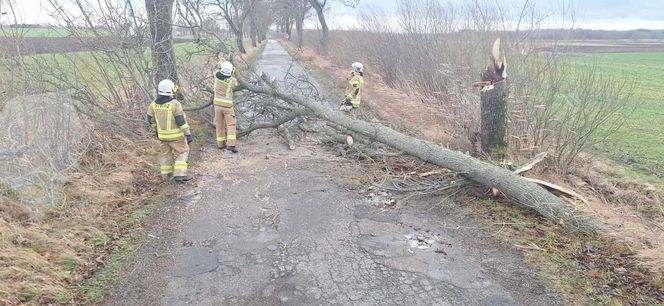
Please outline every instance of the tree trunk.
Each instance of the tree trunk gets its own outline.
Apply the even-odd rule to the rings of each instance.
[[[235,32],[236,42],[237,47],[240,53],[245,54],[247,53],[245,47],[244,49],[243,39],[244,35],[241,29],[239,29],[239,30]]]
[[[298,47],[303,47],[304,38],[303,37],[303,22],[304,22],[303,18],[298,18],[300,17],[296,18],[296,27],[298,43]]]
[[[394,130],[379,123],[371,123],[352,118],[340,112],[331,110],[324,104],[276,87],[260,86],[246,83],[240,76],[239,81],[244,87],[253,92],[264,94],[305,107],[318,117],[324,120],[344,127],[360,135],[370,138],[425,161],[451,170],[462,174],[469,179],[488,187],[497,188],[505,194],[515,199],[517,203],[535,210],[552,222],[562,225],[570,225],[585,232],[593,232],[597,229],[593,219],[572,209],[562,200],[536,184],[529,181],[513,172],[479,160],[460,152],[447,149],[434,143],[409,136]]]
[[[285,26],[285,30],[287,35],[287,40],[290,41],[291,39],[293,24],[293,22],[289,19],[288,18],[288,22]]]
[[[257,45],[258,38],[258,34],[256,30],[252,29],[251,32],[251,41],[252,47],[256,47]]]
[[[321,26],[322,34],[322,38],[320,42],[321,44],[321,53],[326,55],[328,50],[329,36],[329,30],[324,14],[324,7],[318,4],[316,0],[312,0],[312,4],[317,14],[318,19]]]
[[[505,56],[500,62],[500,37],[493,42],[492,52],[488,66],[481,73],[481,81],[482,88],[480,92],[481,98],[481,142],[482,150],[493,158],[503,160],[507,155],[509,150],[508,143],[508,122],[507,101],[509,88],[507,80],[506,61]]]
[[[504,159],[508,153],[508,116],[507,109],[508,87],[507,80],[503,80],[481,90],[481,140],[482,150],[497,159]]]
[[[152,59],[154,67],[154,81],[157,85],[162,79],[170,79],[177,84],[179,80],[177,74],[175,57],[172,38],[172,10],[174,0],[146,0],[145,3],[149,26],[152,39],[151,49],[152,53]]]
[[[255,17],[256,12],[254,9],[250,14],[250,24],[251,30],[250,35],[251,39],[252,47],[256,47],[259,33],[258,35],[258,25],[256,19],[256,15]]]

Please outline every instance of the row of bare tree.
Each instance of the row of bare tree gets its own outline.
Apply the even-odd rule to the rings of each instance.
[[[198,42],[204,42],[214,49],[219,47],[209,43],[203,36],[214,37],[219,41],[225,41],[215,20],[224,20],[228,28],[235,38],[235,46],[240,53],[246,53],[243,41],[248,27],[252,45],[256,46],[258,42],[265,40],[271,26],[275,23],[281,33],[285,33],[287,38],[291,39],[293,26],[295,26],[299,46],[303,46],[304,36],[304,23],[306,19],[311,17],[314,11],[320,25],[322,37],[319,41],[320,50],[327,52],[329,41],[329,29],[326,19],[326,12],[330,10],[330,4],[334,1],[322,0],[215,0],[211,1],[199,0],[146,0],[146,8],[153,43],[153,53],[160,55],[153,58],[165,60],[158,62],[153,62],[156,68],[155,79],[169,78],[177,80],[177,75],[174,69],[172,49],[166,46],[172,45],[172,30],[173,26],[191,30]],[[352,7],[356,7],[360,0],[335,0],[344,5]],[[229,50],[217,50],[227,54]],[[176,11],[173,15],[173,6]]]
[[[304,21],[308,18],[313,17],[314,12],[318,20],[322,36],[318,42],[322,50],[327,53],[329,42],[329,36],[330,32],[325,13],[331,8],[330,4],[334,1],[324,0],[275,0],[277,16],[275,23],[280,33],[285,33],[289,41],[293,35],[292,30],[294,25],[296,30],[298,47],[302,47],[304,42]],[[359,0],[337,0],[344,6],[355,7],[359,4]]]
[[[244,29],[249,28],[249,36],[254,47],[260,41],[266,39],[269,28],[274,24],[290,38],[292,33],[293,25],[296,29],[299,45],[302,45],[303,39],[304,22],[315,12],[323,35],[320,43],[325,51],[329,40],[329,29],[325,14],[330,8],[331,1],[327,0],[215,0],[211,1],[197,0],[167,0],[163,1],[147,0],[146,5],[149,13],[151,7],[164,6],[160,11],[166,14],[170,12],[166,7],[172,8],[175,2],[182,23],[197,33],[209,33],[210,28],[216,28],[213,21],[206,24],[205,20],[223,19],[235,37],[238,50],[242,53],[247,53],[242,42],[246,34]],[[359,0],[336,0],[344,5],[354,7],[358,4]],[[156,22],[169,19],[157,18]]]

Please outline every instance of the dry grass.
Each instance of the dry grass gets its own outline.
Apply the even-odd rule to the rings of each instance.
[[[494,230],[493,236],[500,240],[513,245],[523,252],[526,259],[549,285],[560,294],[566,304],[575,305],[658,305],[664,302],[664,286],[661,275],[650,273],[648,267],[643,265],[630,246],[611,237],[593,237],[567,232],[560,227],[551,225],[540,217],[508,203],[500,203],[493,201],[485,201],[479,202],[474,199],[469,199],[469,203],[489,230]]]
[[[439,103],[431,103],[432,98],[418,94],[415,90],[404,87],[397,89],[387,86],[380,75],[376,73],[368,62],[365,66],[365,88],[362,107],[367,108],[381,120],[390,126],[413,132],[420,137],[448,147],[465,148],[469,151],[473,148],[470,143],[466,141],[467,137],[460,137],[459,133],[465,133],[459,127],[463,126],[464,122],[451,122],[452,110],[445,110]],[[313,49],[306,47],[299,51],[293,42],[287,42],[283,44],[290,49],[291,53],[297,53],[302,61],[326,73],[331,77],[338,88],[345,88],[350,71],[350,63],[337,62],[333,59],[317,55]]]
[[[602,163],[583,156],[567,176],[560,176],[550,161],[542,163],[526,174],[544,179],[560,185],[570,187],[589,199],[589,205],[579,207],[600,219],[611,239],[598,239],[599,246],[606,247],[617,244],[629,250],[630,260],[624,258],[624,263],[637,267],[641,271],[646,271],[645,267],[652,271],[664,272],[664,214],[661,201],[662,195],[660,190],[644,181],[636,180],[628,180],[616,170]],[[402,130],[419,131],[418,136],[440,144],[473,152],[475,144],[466,140],[468,135],[464,135],[465,131],[474,131],[473,127],[464,126],[465,122],[458,119],[463,110],[457,112],[436,106],[440,104],[429,101],[417,94],[411,89],[402,86],[397,89],[385,85],[380,76],[372,74],[371,64],[365,66],[366,93],[367,103],[362,107],[367,107],[383,122]],[[346,63],[340,63],[331,58],[317,55],[313,49],[306,47],[299,51],[300,59],[316,69],[326,72],[340,88],[344,88],[348,70]],[[601,299],[611,296],[593,286],[602,286],[599,278],[586,282],[581,274],[573,273],[573,267],[564,271],[569,273],[569,277],[557,282],[558,288],[569,293],[570,301],[574,300],[573,294],[583,295],[593,293],[595,298]],[[577,244],[569,252],[548,254],[553,258],[562,261],[561,265],[568,264],[580,255]],[[548,239],[543,231],[538,231],[537,234],[522,236],[518,239]],[[661,273],[648,278],[648,283],[656,287],[659,278],[661,291]],[[577,282],[582,282],[588,292],[579,292],[573,283],[563,283],[570,280]],[[553,281],[560,272],[556,267],[544,272]],[[558,230],[558,240],[573,239],[576,244],[581,237],[565,237],[566,234]],[[609,247],[603,255],[608,263],[612,251]],[[543,258],[532,255],[531,259],[534,263]],[[639,291],[646,301],[649,293]],[[295,51],[294,45],[289,44],[290,51]],[[582,238],[588,243],[596,240]],[[602,263],[607,265],[603,269],[613,269],[606,263]],[[607,275],[620,278],[613,274],[609,271]],[[628,286],[619,282],[616,286]],[[488,212],[482,208],[482,213]],[[639,290],[631,288],[635,292]],[[616,302],[622,299],[616,298]]]
[[[79,303],[87,300],[86,293],[78,285],[86,281],[98,267],[104,265],[105,257],[114,247],[114,243],[130,231],[121,224],[133,211],[145,205],[157,189],[154,184],[157,178],[152,161],[150,145],[133,145],[125,142],[119,151],[108,151],[95,156],[87,156],[86,164],[75,174],[66,187],[66,198],[42,219],[32,219],[15,199],[2,198],[2,215],[0,219],[0,289],[0,304],[14,305],[23,303],[34,304],[60,304]]]
[[[664,204],[662,200],[664,196],[662,190],[643,180],[627,178],[618,168],[611,167],[604,163],[584,157],[585,161],[581,161],[574,172],[567,175],[565,179],[566,184],[586,195],[590,201],[583,209],[595,215],[604,225],[609,234],[629,246],[636,256],[654,272],[664,277]]]

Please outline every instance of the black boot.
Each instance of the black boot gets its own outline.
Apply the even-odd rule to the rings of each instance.
[[[218,143],[218,148],[222,150],[227,148],[226,143],[226,141],[223,141],[222,144],[219,145]]]
[[[176,182],[181,183],[189,181],[193,179],[193,177],[189,176],[176,176],[172,179]]]
[[[234,146],[229,146],[228,145],[227,150],[233,153],[238,153],[238,151],[236,147]]]

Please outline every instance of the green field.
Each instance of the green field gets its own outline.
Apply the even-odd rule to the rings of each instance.
[[[22,37],[66,37],[70,34],[67,29],[57,28],[16,28],[2,27],[0,30],[0,37],[13,37],[17,36]]]
[[[631,167],[632,174],[664,178],[664,92],[660,81],[664,79],[664,52],[655,52],[651,53],[594,53],[581,55],[579,61],[586,61],[590,60],[596,63],[603,74],[626,78],[633,87],[632,100],[637,106],[631,117],[627,119],[626,123],[605,141],[596,144],[595,149],[610,159]]]

